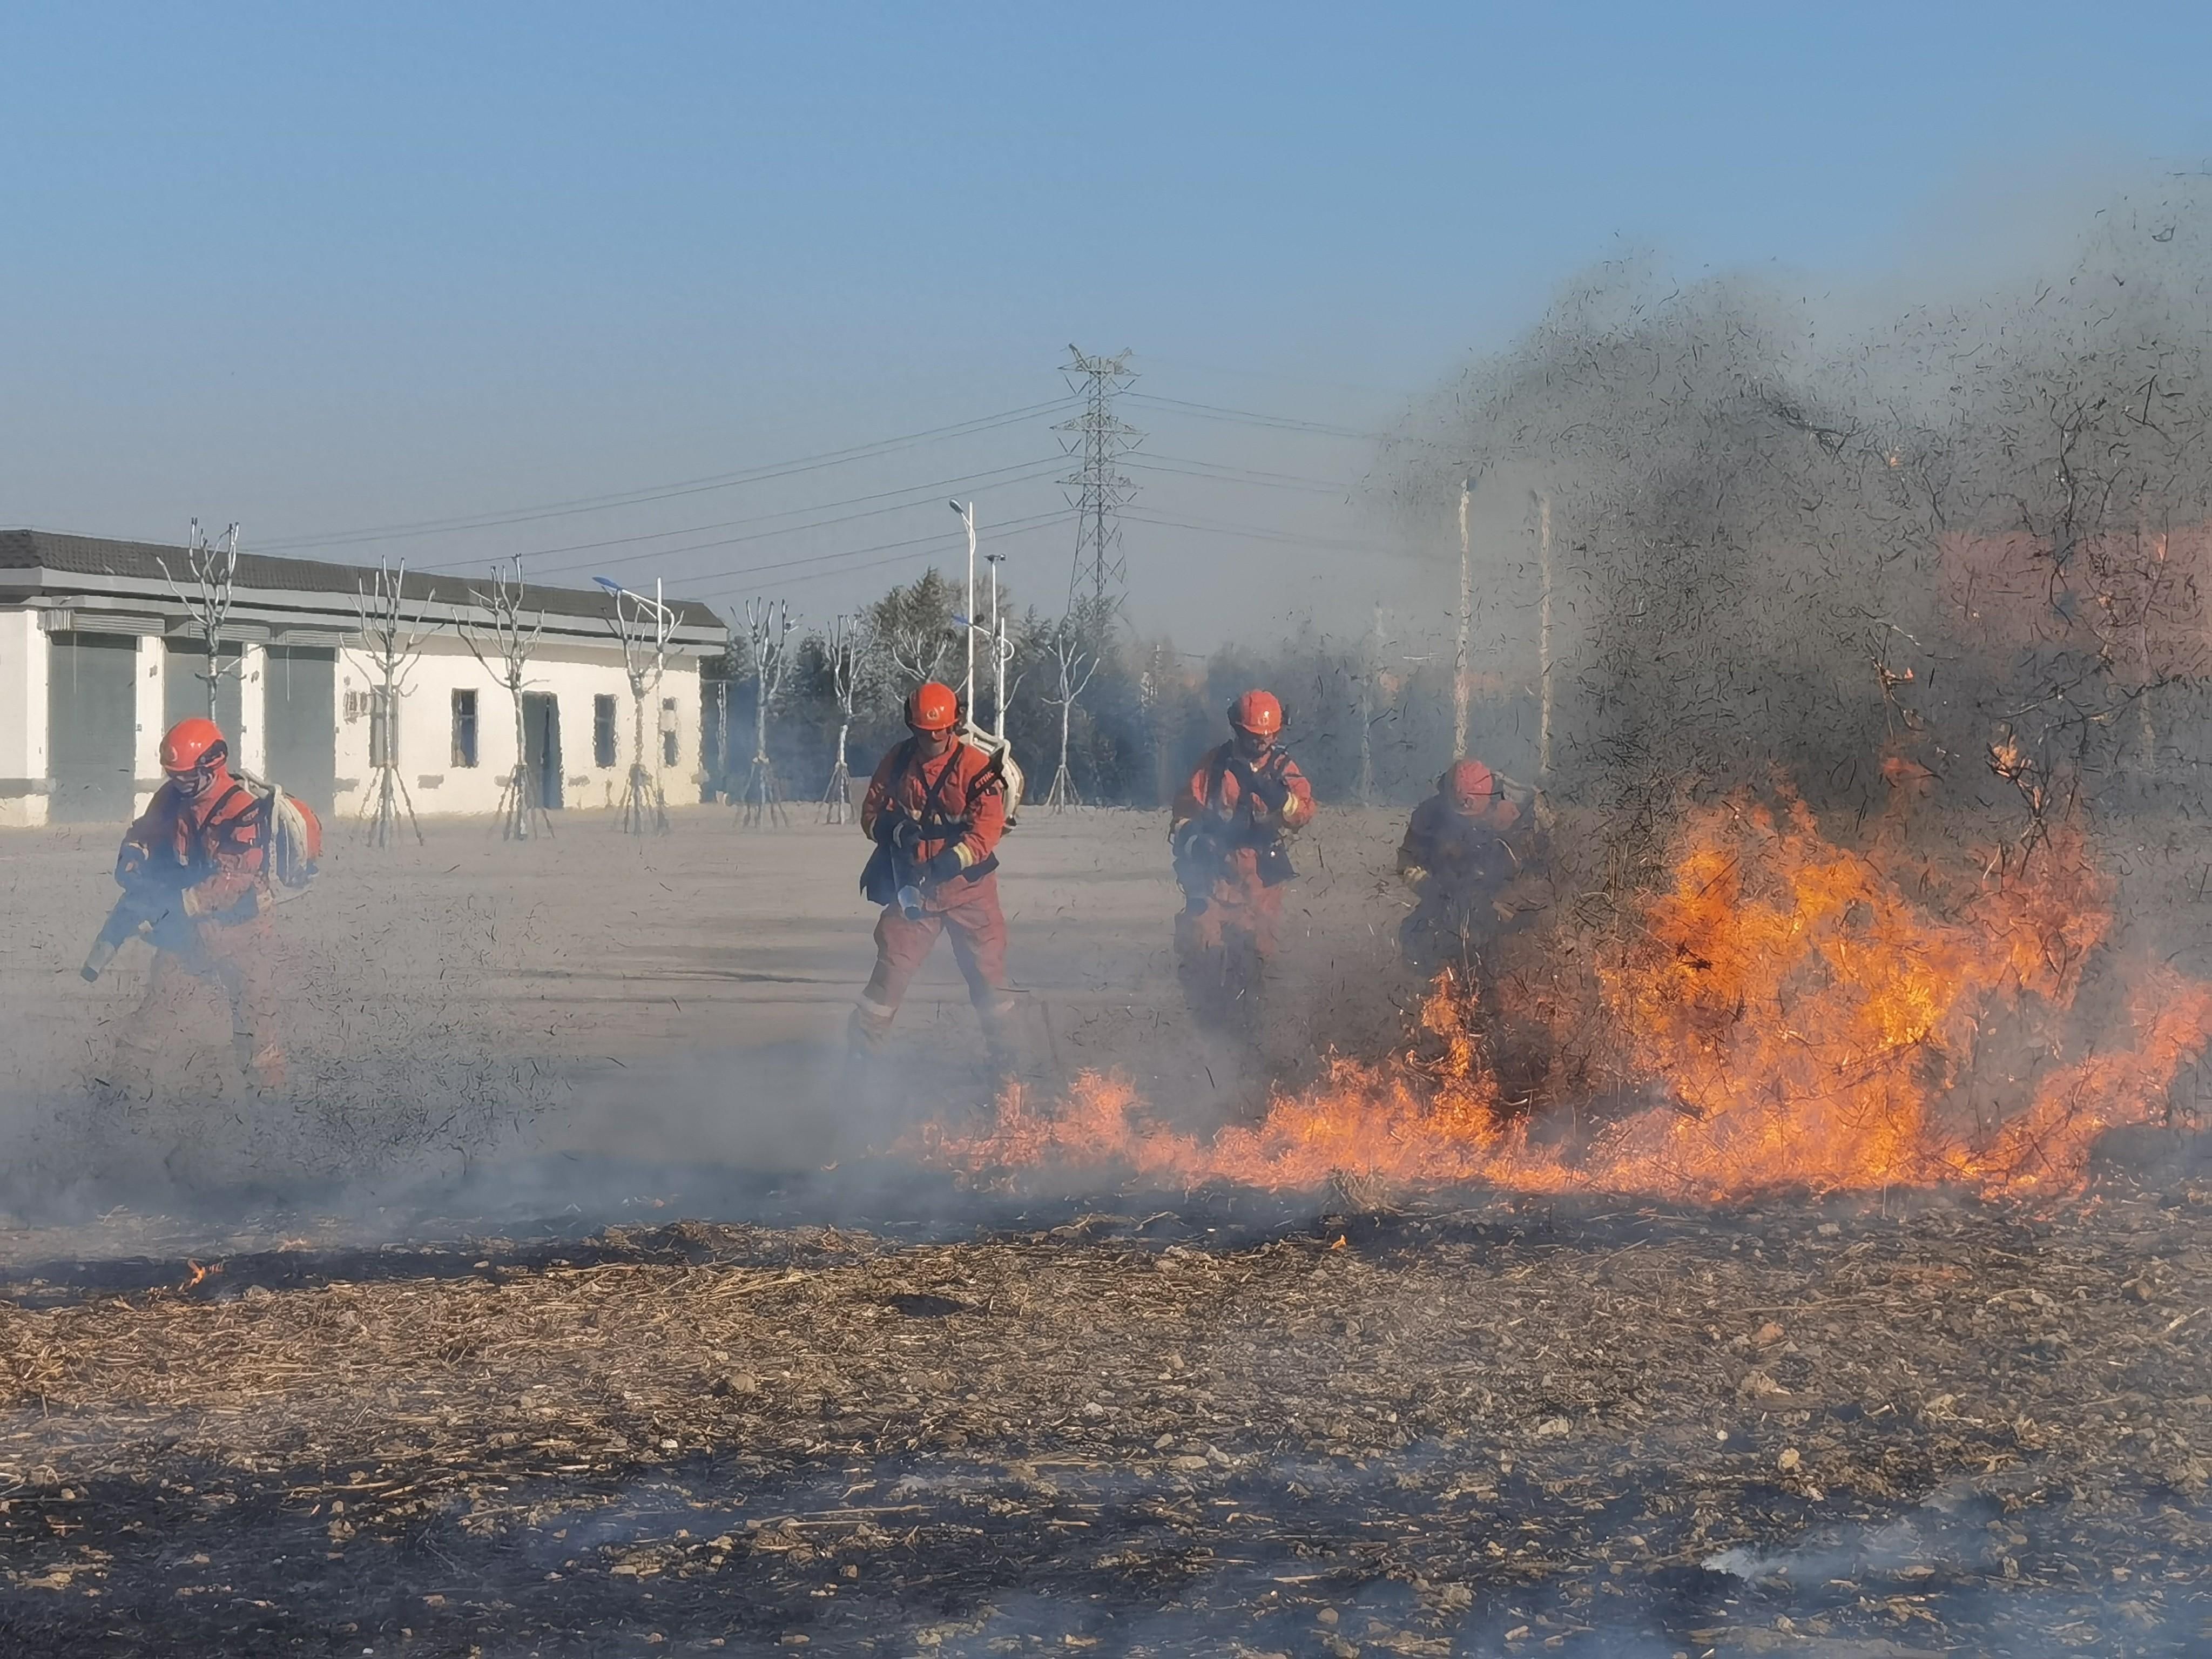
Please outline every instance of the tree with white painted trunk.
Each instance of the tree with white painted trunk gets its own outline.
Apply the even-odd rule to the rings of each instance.
[[[222,654],[225,626],[231,605],[239,554],[240,525],[232,521],[220,539],[208,537],[196,517],[191,520],[184,560],[190,585],[180,583],[160,554],[155,562],[196,625],[207,653],[207,671],[198,676],[205,684],[208,719],[217,719],[220,688],[226,673]],[[234,678],[242,672],[242,659],[227,672]],[[240,742],[240,732],[225,734],[234,746]]]
[[[542,640],[544,613],[526,611],[522,562],[518,556],[506,567],[494,566],[487,588],[469,590],[469,598],[478,614],[459,623],[461,638],[485,671],[510,694],[514,709],[516,763],[502,793],[500,811],[501,839],[526,842],[539,832],[552,835],[550,817],[544,806],[543,783],[530,759],[524,698],[529,663]]]
[[[823,795],[824,823],[841,825],[848,822],[851,811],[848,740],[855,719],[859,689],[873,651],[873,643],[860,615],[842,615],[835,618],[822,647],[839,721],[834,767]]]
[[[383,562],[368,584],[357,583],[357,606],[363,650],[379,678],[370,692],[369,727],[370,766],[376,781],[363,798],[364,838],[375,848],[389,848],[397,836],[402,811],[420,846],[425,842],[400,769],[398,751],[399,709],[423,642],[447,625],[441,621],[425,623],[418,607],[411,622],[404,613],[403,600],[406,568],[404,560],[396,569]]]
[[[747,629],[756,687],[756,744],[742,798],[741,824],[748,828],[790,823],[784,793],[769,750],[768,731],[770,708],[780,695],[788,665],[788,640],[794,626],[787,603],[761,599],[748,601],[746,610]]]
[[[657,696],[665,678],[667,647],[677,622],[674,608],[663,602],[659,581],[656,579],[654,596],[649,599],[604,576],[593,580],[613,597],[615,613],[611,624],[623,645],[626,679],[632,694],[634,718],[633,755],[622,807],[621,829],[626,834],[669,833],[671,826],[660,773],[657,743],[647,747],[646,710],[648,699]]]
[[[1073,710],[1098,667],[1099,652],[1088,644],[1072,612],[1054,628],[1046,650],[1057,670],[1058,695],[1043,696],[1041,700],[1058,708],[1060,715],[1060,742],[1058,764],[1043,802],[1054,815],[1083,804],[1073,780],[1069,762]]]

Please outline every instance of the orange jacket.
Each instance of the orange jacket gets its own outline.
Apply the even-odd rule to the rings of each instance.
[[[179,895],[185,917],[221,921],[246,921],[266,908],[270,891],[266,841],[270,823],[262,802],[225,775],[198,799],[185,797],[168,782],[158,789],[144,814],[127,830],[117,858],[116,880],[126,888]]]
[[[947,847],[957,846],[963,869],[971,868],[991,857],[1006,826],[1005,783],[991,755],[976,745],[957,738],[946,755],[936,760],[921,758],[911,737],[894,746],[878,764],[864,798],[860,816],[860,830],[872,840],[885,809],[896,806],[920,822],[923,834],[914,854],[915,864],[924,863]]]
[[[1478,813],[1462,813],[1450,798],[1440,793],[1420,803],[1413,811],[1397,858],[1400,875],[1427,872],[1439,895],[1468,896],[1495,889],[1513,878],[1537,853],[1541,836],[1516,803],[1503,796],[1492,797]]]
[[[1271,811],[1259,798],[1249,798],[1235,773],[1236,753],[1233,741],[1211,750],[1191,776],[1171,811],[1170,836],[1202,815],[1239,830],[1248,830],[1258,836],[1294,833],[1311,821],[1316,810],[1310,786],[1294,761],[1279,747],[1271,747],[1257,762],[1244,763],[1255,773],[1274,776],[1288,792],[1279,811]]]

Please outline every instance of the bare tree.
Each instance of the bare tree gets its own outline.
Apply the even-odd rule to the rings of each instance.
[[[784,793],[768,748],[768,721],[770,707],[780,694],[788,662],[788,637],[793,627],[787,603],[759,599],[747,602],[746,617],[756,684],[756,744],[744,787],[741,823],[749,829],[766,823],[789,824]]]
[[[825,658],[839,719],[835,765],[824,793],[824,823],[847,823],[850,810],[850,775],[847,742],[854,720],[858,689],[874,647],[860,615],[840,616],[834,620],[825,642]]]
[[[191,519],[185,555],[189,589],[171,572],[166,561],[156,556],[156,562],[178,599],[196,623],[206,650],[208,663],[205,672],[198,676],[205,684],[209,719],[216,718],[220,688],[225,672],[222,651],[224,629],[231,602],[239,553],[240,524],[232,521],[221,539],[210,539],[202,530],[199,520]],[[228,671],[235,677],[242,663]],[[234,742],[239,733],[228,734]]]
[[[942,630],[918,628],[895,635],[885,641],[885,654],[910,690],[938,677],[950,648],[950,641]]]
[[[1060,709],[1060,743],[1058,764],[1043,803],[1054,815],[1082,804],[1069,767],[1072,710],[1097,669],[1098,653],[1087,648],[1070,615],[1054,629],[1048,648],[1057,668],[1058,696],[1045,696],[1040,700]]]
[[[389,847],[396,836],[402,809],[421,846],[424,841],[399,767],[398,730],[400,704],[423,642],[444,627],[442,621],[423,627],[419,614],[411,624],[404,617],[402,601],[406,568],[404,560],[396,569],[383,562],[368,586],[357,582],[357,605],[363,648],[379,675],[379,684],[370,690],[369,761],[375,780],[362,806],[366,841],[379,848]]]
[[[896,708],[919,684],[944,677],[946,664],[967,635],[957,617],[962,592],[933,566],[912,583],[894,588],[862,612],[862,623],[877,646],[870,672],[863,675],[859,704],[866,708],[879,701],[888,708]]]
[[[514,705],[517,763],[502,793],[500,811],[501,839],[524,841],[539,830],[552,835],[551,819],[544,805],[542,779],[529,756],[525,704],[528,664],[541,640],[544,624],[543,611],[526,616],[523,608],[525,592],[520,558],[516,556],[507,569],[494,566],[488,592],[469,591],[470,600],[489,621],[473,617],[459,623],[460,635],[487,672],[509,691]]]
[[[633,757],[623,799],[621,829],[626,834],[668,833],[671,828],[659,761],[659,744],[653,745],[653,763],[648,767],[645,713],[648,698],[657,696],[665,678],[666,648],[675,626],[675,611],[663,601],[658,579],[655,594],[650,600],[603,576],[593,580],[613,596],[615,613],[611,624],[622,643],[627,679],[633,696],[634,725]]]

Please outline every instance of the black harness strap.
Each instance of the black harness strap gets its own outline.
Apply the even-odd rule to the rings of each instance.
[[[1249,799],[1258,799],[1254,787],[1259,776],[1264,774],[1271,781],[1281,783],[1290,759],[1280,749],[1271,748],[1260,773],[1231,750],[1225,748],[1218,751],[1208,779],[1206,805],[1224,815],[1229,809],[1220,799],[1221,786],[1225,776],[1234,776],[1239,783],[1242,794]]]
[[[956,754],[948,754],[934,783],[929,784],[915,821],[927,839],[957,842],[973,830],[972,814],[955,818],[947,814],[939,796],[955,771]],[[960,872],[958,879],[973,883],[993,872],[999,866],[996,854],[992,852]],[[963,805],[963,813],[968,813],[975,797],[995,775],[988,771],[979,776]],[[902,777],[920,764],[913,738],[905,741],[906,755],[902,765]]]
[[[934,783],[928,784],[916,820],[924,832],[932,839],[944,838],[936,832],[947,830],[964,835],[970,826],[966,818],[953,820],[945,812],[940,800],[940,794],[955,769],[956,753],[949,751]],[[921,761],[917,753],[913,738],[906,740],[907,755],[902,771],[919,774]]]

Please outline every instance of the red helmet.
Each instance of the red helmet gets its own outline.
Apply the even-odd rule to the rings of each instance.
[[[1281,731],[1284,719],[1281,703],[1273,694],[1264,690],[1253,689],[1239,696],[1228,706],[1227,717],[1232,726],[1255,735],[1272,737]]]
[[[918,687],[908,698],[905,706],[905,720],[909,728],[918,732],[940,732],[955,726],[959,714],[956,694],[946,685],[932,680]]]
[[[1480,761],[1468,757],[1454,763],[1438,781],[1439,790],[1453,798],[1466,811],[1477,811],[1500,792],[1494,773]]]
[[[222,767],[228,759],[228,744],[214,721],[204,717],[189,717],[175,724],[165,735],[160,747],[160,762],[165,772],[174,775]]]

